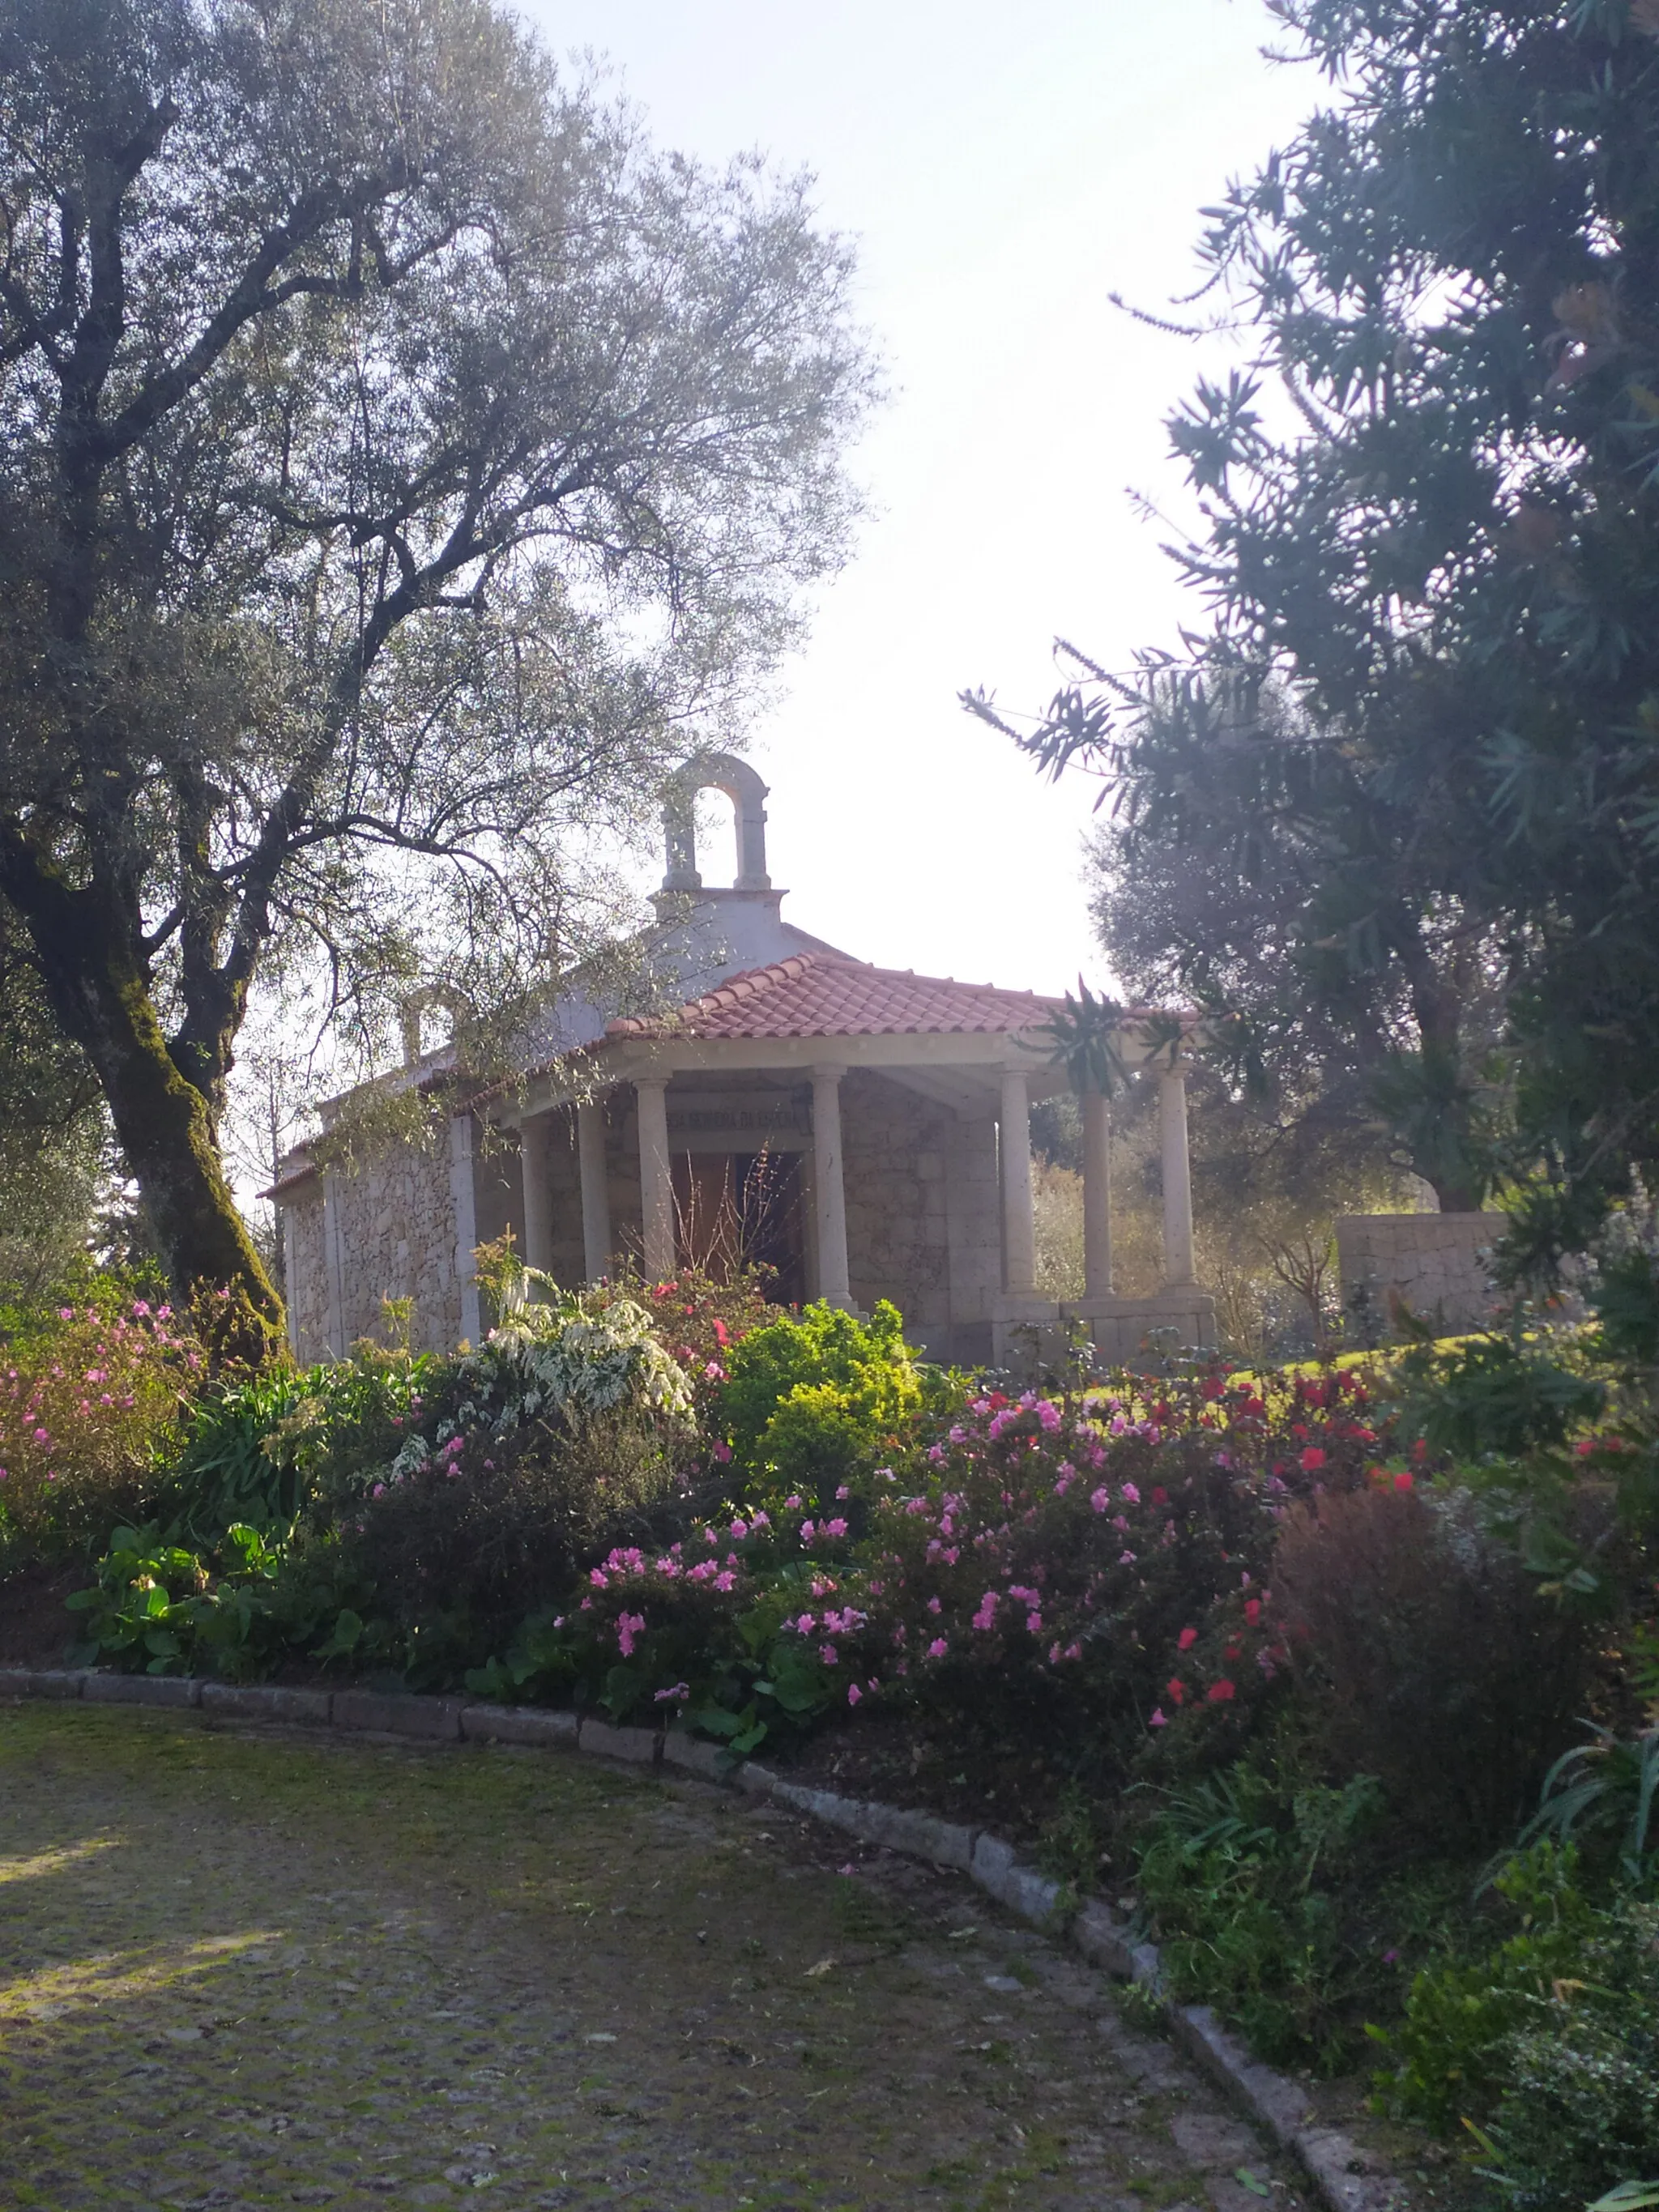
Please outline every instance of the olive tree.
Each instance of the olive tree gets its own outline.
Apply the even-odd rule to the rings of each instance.
[[[0,892],[20,920],[54,1021],[93,1067],[176,1288],[231,1287],[268,1330],[279,1310],[228,1191],[217,1139],[228,1078],[252,995],[310,964],[337,1006],[369,1030],[416,988],[497,1001],[527,987],[579,927],[580,855],[653,802],[667,767],[710,732],[728,738],[802,617],[804,590],[840,557],[851,506],[837,456],[872,386],[863,340],[848,316],[847,252],[815,226],[805,185],[747,161],[719,174],[648,149],[632,116],[566,82],[508,15],[470,0],[0,0]]]

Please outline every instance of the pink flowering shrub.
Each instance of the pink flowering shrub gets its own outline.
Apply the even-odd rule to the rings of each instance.
[[[1344,1376],[1271,1386],[1272,1398],[1203,1376],[1145,1401],[1111,1393],[1060,1403],[1034,1395],[958,1397],[953,1415],[917,1423],[893,1463],[823,1497],[799,1492],[698,1522],[686,1539],[659,1550],[621,1547],[594,1569],[575,1603],[539,1627],[541,1664],[622,1718],[672,1702],[689,1723],[744,1747],[830,1711],[912,1710],[963,1741],[1088,1741],[1091,1757],[1121,1772],[1164,1728],[1232,1729],[1282,1671],[1287,1654],[1267,1572],[1284,1508],[1327,1488],[1362,1486],[1378,1443],[1361,1382]]]
[[[168,1305],[142,1299],[63,1305],[0,1359],[0,1569],[63,1559],[141,1510],[179,1443],[180,1408],[200,1376],[204,1358],[196,1340],[180,1327]]]

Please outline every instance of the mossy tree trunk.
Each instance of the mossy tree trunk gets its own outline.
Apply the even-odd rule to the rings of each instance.
[[[70,886],[21,839],[0,834],[0,888],[25,918],[55,1018],[86,1053],[98,1075],[125,1159],[139,1186],[176,1303],[183,1309],[207,1294],[225,1293],[229,1312],[216,1339],[216,1351],[257,1362],[281,1334],[283,1305],[256,1251],[224,1175],[217,1139],[218,1103],[241,1009],[228,1007],[216,1039],[196,1035],[170,1047],[157,1015],[151,978],[119,902],[97,884]],[[192,1080],[179,1063],[186,1050],[203,1081]]]

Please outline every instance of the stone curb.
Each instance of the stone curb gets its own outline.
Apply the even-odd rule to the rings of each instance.
[[[917,1812],[794,1784],[755,1761],[735,1763],[721,1747],[677,1731],[619,1727],[566,1711],[492,1705],[416,1694],[229,1685],[195,1678],[0,1667],[0,1698],[74,1699],[161,1708],[199,1708],[211,1717],[288,1722],[430,1741],[499,1743],[575,1750],[653,1768],[660,1764],[775,1801],[866,1842],[965,1872],[978,1887],[1017,1915],[1066,1941],[1102,1970],[1161,1995],[1160,1955],[1155,1944],[1131,1942],[1128,1924],[1097,1899],[1078,1907],[1063,1887],[1018,1861],[1012,1846],[994,1835]],[[1296,2157],[1329,2212],[1390,2212],[1395,2198],[1387,2172],[1349,2137],[1316,2124],[1296,2083],[1254,2060],[1209,2007],[1180,2005],[1165,1997],[1162,2010],[1172,2036],[1279,2148]]]

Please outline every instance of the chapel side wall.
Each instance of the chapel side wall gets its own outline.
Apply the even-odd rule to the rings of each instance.
[[[945,1156],[949,1256],[950,1358],[964,1365],[988,1362],[992,1357],[992,1310],[1003,1283],[997,1121],[993,1114],[986,1115],[951,1116]]]
[[[850,1284],[854,1301],[866,1310],[884,1297],[897,1306],[905,1319],[907,1338],[938,1359],[950,1357],[951,1283],[946,1175],[949,1113],[869,1070],[852,1070],[842,1083],[842,1157]]]
[[[358,1337],[386,1338],[382,1297],[413,1299],[410,1342],[415,1350],[452,1351],[461,1334],[460,1287],[456,1267],[456,1231],[447,1152],[399,1144],[369,1157],[353,1172],[339,1171],[335,1177],[334,1203],[338,1224],[341,1343],[330,1348],[339,1355]]]
[[[1345,1308],[1364,1307],[1379,1334],[1394,1333],[1394,1307],[1402,1304],[1414,1315],[1454,1333],[1491,1326],[1497,1302],[1489,1278],[1491,1251],[1502,1232],[1504,1218],[1498,1212],[1379,1214],[1341,1217],[1335,1223],[1341,1291]]]
[[[328,1289],[324,1198],[319,1179],[307,1188],[304,1194],[284,1200],[281,1210],[284,1244],[285,1289],[289,1342],[296,1361],[308,1365],[327,1356]]]

